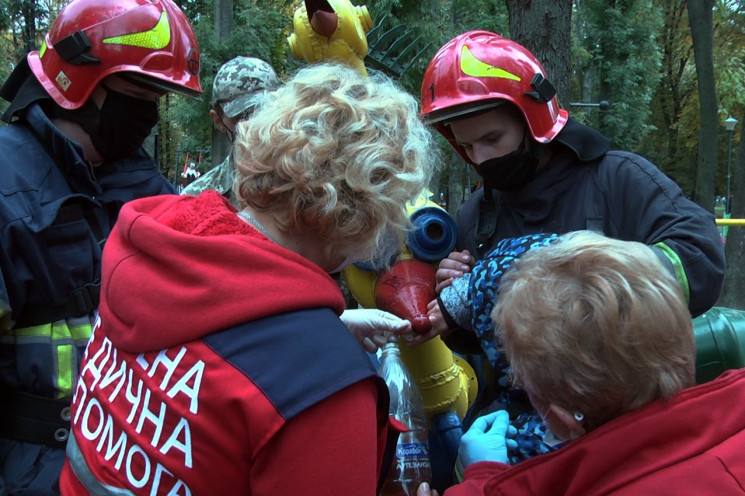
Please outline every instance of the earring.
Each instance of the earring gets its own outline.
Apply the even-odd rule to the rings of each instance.
[[[582,423],[584,419],[584,415],[580,412],[578,411],[574,413],[574,418],[576,422],[581,423]]]

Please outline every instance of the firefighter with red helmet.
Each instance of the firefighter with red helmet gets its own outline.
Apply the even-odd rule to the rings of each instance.
[[[20,62],[0,90],[0,95],[11,103],[2,117],[8,125],[0,129],[0,153],[5,161],[0,186],[0,494],[58,494],[58,476],[63,464],[69,428],[69,404],[82,356],[96,316],[100,290],[101,251],[122,205],[133,198],[176,192],[141,146],[158,119],[157,99],[168,91],[195,97],[202,93],[199,78],[199,50],[194,32],[183,12],[170,0],[72,0],[56,17],[39,50],[32,51]]]
[[[415,338],[422,341],[438,333],[450,332],[447,322],[459,322],[446,312],[450,290],[453,280],[470,271],[500,240],[540,233],[563,233],[587,229],[601,232],[611,238],[646,243],[676,278],[685,294],[691,315],[698,316],[714,305],[721,291],[725,267],[723,246],[712,214],[684,196],[680,188],[654,165],[637,154],[611,149],[611,140],[597,131],[574,120],[559,104],[556,92],[540,62],[529,51],[517,43],[488,31],[467,31],[442,46],[427,66],[421,89],[422,117],[434,126],[483,179],[483,186],[475,191],[461,207],[457,215],[458,237],[455,251],[439,263],[436,279],[440,301],[430,303],[431,333]],[[475,408],[506,397],[496,377],[495,390],[481,396]],[[509,365],[489,357],[498,375]],[[478,318],[473,307],[467,311],[469,318]]]
[[[660,259],[675,274],[687,297],[690,311],[695,316],[707,311],[716,301],[720,293],[725,266],[723,248],[712,214],[686,198],[677,185],[642,156],[609,148],[612,141],[595,130],[576,121],[559,104],[555,90],[539,61],[518,43],[486,31],[469,31],[444,44],[427,66],[421,90],[422,114],[478,173],[485,183],[462,206],[456,219],[459,228],[458,251],[441,262],[438,274],[438,291],[465,271],[500,240],[540,232],[562,233],[583,229],[597,230],[615,238],[643,242],[652,247]]]

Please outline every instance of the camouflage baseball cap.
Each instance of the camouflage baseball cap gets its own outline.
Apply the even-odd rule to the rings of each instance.
[[[213,82],[212,103],[220,105],[222,109],[229,118],[235,118],[258,103],[264,91],[276,89],[280,84],[274,69],[266,62],[256,58],[239,56],[223,64],[216,74]]]

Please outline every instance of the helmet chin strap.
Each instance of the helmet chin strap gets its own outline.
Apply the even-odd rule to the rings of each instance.
[[[477,247],[481,252],[488,242],[494,235],[496,230],[500,207],[493,195],[492,188],[485,184],[484,187],[484,197],[480,200],[475,236]]]
[[[526,123],[522,145],[522,146],[536,158],[538,162],[538,170],[540,170],[545,164],[546,159],[550,156],[550,149],[548,144],[539,142],[534,139]]]

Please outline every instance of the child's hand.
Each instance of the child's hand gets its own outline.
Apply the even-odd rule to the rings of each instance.
[[[432,331],[439,335],[448,334],[450,330],[442,312],[442,309],[438,300],[434,300],[429,303],[427,307],[429,320],[432,326]]]
[[[421,334],[414,333],[406,335],[405,340],[407,344],[411,346],[422,343],[439,335],[445,337],[451,332],[444,318],[438,300],[433,300],[427,305],[428,316],[431,326],[430,330],[425,333]]]
[[[436,286],[435,290],[436,294],[440,293],[442,289],[452,284],[453,278],[461,277],[472,269],[476,261],[467,249],[461,252],[455,251],[450,253],[447,258],[440,261],[439,266],[436,272]]]

